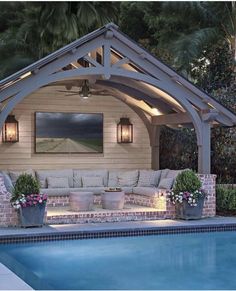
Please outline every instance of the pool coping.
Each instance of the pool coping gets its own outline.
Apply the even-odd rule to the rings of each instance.
[[[215,217],[217,218],[205,219],[198,221],[182,221],[172,220],[136,222],[112,223],[104,223],[77,225],[70,225],[46,226],[40,229],[4,229],[6,230],[0,228],[0,244],[15,243],[37,242],[42,241],[68,240],[71,239],[92,239],[97,238],[118,237],[131,236],[154,235],[176,234],[185,233],[213,232],[222,231],[236,231],[236,217],[232,218],[225,218]]]
[[[29,285],[13,272],[3,264],[1,262],[0,265],[0,290],[35,290]]]

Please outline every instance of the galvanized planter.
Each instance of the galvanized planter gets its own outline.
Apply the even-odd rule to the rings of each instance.
[[[19,208],[19,213],[18,211],[20,223],[21,228],[22,227],[42,227],[44,222],[44,217],[46,204],[38,204],[35,206],[23,207]]]
[[[197,206],[190,206],[187,201],[184,200],[183,203],[177,203],[175,207],[176,213],[176,218],[178,219],[193,220],[197,219],[201,219],[203,210],[204,202],[205,197],[200,197],[202,198],[199,198]]]

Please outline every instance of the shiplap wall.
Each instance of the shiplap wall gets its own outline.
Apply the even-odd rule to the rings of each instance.
[[[19,132],[20,142],[12,144],[4,144],[0,141],[0,169],[46,169],[77,168],[85,169],[92,168],[106,168],[110,169],[119,168],[133,169],[138,168],[151,168],[151,149],[148,134],[145,126],[142,121],[135,112],[122,102],[110,96],[93,96],[88,100],[83,100],[78,96],[65,96],[64,93],[60,93],[56,90],[63,90],[63,87],[46,87],[39,90],[27,97],[20,103],[15,108],[13,112],[19,122]],[[34,115],[35,111],[50,112],[69,112],[92,113],[104,113],[104,150],[103,154],[34,154]],[[121,117],[129,117],[134,126],[134,142],[131,144],[117,144],[116,139],[116,125],[119,121]]]

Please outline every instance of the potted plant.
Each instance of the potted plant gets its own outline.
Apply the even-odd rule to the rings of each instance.
[[[168,196],[168,200],[175,204],[176,214],[176,218],[183,219],[201,219],[202,215],[204,200],[206,196],[204,192],[201,188],[202,185],[201,182],[195,173],[191,170],[186,170],[178,174],[173,189],[169,192]]]
[[[15,184],[11,201],[13,207],[18,210],[19,217],[21,226],[24,227],[42,226],[43,225],[47,195],[45,194],[40,194],[40,187],[39,183],[36,178],[31,175],[27,174],[21,174],[18,178]]]

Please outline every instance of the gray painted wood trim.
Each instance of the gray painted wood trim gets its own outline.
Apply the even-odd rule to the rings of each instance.
[[[150,62],[148,62],[146,58],[144,59],[140,57],[140,54],[134,54],[134,52],[126,43],[122,43],[116,39],[114,40],[113,41],[113,47],[118,50],[118,52],[125,56],[129,58],[131,62],[140,67],[145,71],[159,79],[163,84],[166,88],[171,87],[177,91],[179,92],[181,91],[185,98],[188,98],[190,102],[200,109],[206,109],[210,107],[207,104],[200,101],[195,94],[194,94],[188,89],[172,80],[169,75],[168,75]]]
[[[178,124],[191,123],[191,119],[190,119],[188,114],[186,113],[174,113],[172,114],[162,115],[156,116],[152,116],[152,124],[159,125],[174,124]]]
[[[119,44],[120,47],[123,46],[126,52],[126,58],[130,50],[131,51],[131,55],[137,59],[136,65],[153,76],[155,79],[158,75],[162,76],[162,82],[166,79],[167,83],[166,85],[171,85],[171,81],[173,82],[173,86],[180,86],[187,94],[184,98],[188,98],[191,103],[200,108],[209,102],[219,110],[221,115],[228,117],[233,124],[236,124],[236,115],[231,112],[230,111],[204,92],[199,89],[184,78],[179,75],[172,69],[158,60],[153,56],[128,37],[118,30],[117,26],[111,23],[87,35],[40,60],[7,78],[1,81],[0,80],[0,85],[6,84],[7,82],[14,81],[28,71],[39,73],[42,67],[47,67],[47,64],[52,63],[57,59],[59,60],[68,54],[73,55],[83,45],[87,45],[92,41],[97,40],[102,37],[106,43],[110,42],[110,46],[115,47],[115,44]],[[6,90],[10,89],[6,87],[4,95],[6,99],[18,92],[17,90],[12,94],[7,94]],[[26,80],[22,80],[10,86],[14,88],[17,83],[21,83]],[[109,75],[105,74],[105,78],[109,79]],[[27,79],[31,79],[35,74]],[[105,33],[106,38],[103,37]],[[118,47],[114,49],[119,49]]]
[[[149,135],[150,143],[151,145],[151,141],[153,138],[153,127],[150,121],[147,117],[143,110],[126,102],[125,98],[124,97],[122,93],[115,89],[112,89],[110,93],[111,95],[112,96],[118,99],[124,103],[132,109],[141,119],[145,125],[147,129]]]
[[[202,141],[203,141],[201,145],[198,145],[198,172],[202,174],[207,174],[211,173],[211,125],[207,122],[202,122],[202,130],[201,128],[202,136]]]
[[[75,69],[68,71],[59,72],[49,76],[46,78],[38,80],[38,83],[31,84],[23,91],[12,98],[8,103],[4,109],[6,117],[17,103],[23,99],[25,94],[27,95],[31,93],[34,87],[35,90],[49,83],[54,82],[59,80],[68,79],[72,77],[76,77],[84,75],[103,75],[107,74],[107,68],[102,68],[90,67],[88,68],[83,68]],[[134,79],[148,83],[160,89],[170,95],[178,101],[185,109],[191,117],[195,126],[196,131],[198,136],[199,143],[201,143],[201,139],[199,131],[200,125],[200,117],[192,106],[188,101],[189,100],[184,99],[182,95],[177,92],[172,92],[172,90],[166,91],[166,88],[163,87],[161,82],[151,77],[137,72],[133,72],[121,69],[111,68],[110,69],[108,74],[111,75],[120,76]]]
[[[206,94],[195,87],[186,80],[178,75],[172,70],[157,60],[136,44],[117,30],[111,25],[87,36],[60,50],[38,62],[19,72],[2,81],[1,84],[5,84],[8,80],[15,80],[22,75],[22,73],[30,70],[33,74],[31,76],[19,81],[0,91],[0,101],[8,100],[0,115],[0,126],[1,128],[7,116],[18,103],[28,95],[34,91],[50,83],[75,78],[87,78],[93,76],[102,76],[105,80],[109,80],[112,76],[129,81],[130,93],[137,89],[134,85],[134,83],[143,82],[151,85],[159,89],[168,94],[177,101],[185,109],[187,114],[193,123],[196,131],[199,149],[199,169],[205,172],[209,172],[209,143],[210,133],[209,129],[210,125],[209,122],[216,120],[226,125],[236,124],[236,116],[211,98]],[[70,71],[59,71],[65,66],[77,59],[86,56],[89,52],[94,50],[99,47],[103,47],[104,51],[103,66],[97,64],[93,62],[94,67],[74,69]],[[131,71],[120,68],[119,61],[117,66],[111,64],[111,47],[115,49],[135,65],[142,70],[143,73]],[[207,102],[211,102],[219,112],[205,115],[200,112],[209,108]],[[159,95],[151,96],[158,101]],[[199,113],[195,107],[200,109]],[[139,92],[141,87],[141,83],[140,84]],[[143,87],[144,92],[146,87]]]
[[[104,42],[104,40],[103,36],[102,36],[98,38],[90,41],[90,42],[83,45],[73,54],[68,53],[60,58],[55,60],[48,65],[40,69],[38,73],[22,80],[7,88],[1,91],[0,92],[0,102],[1,102],[14,95],[22,90],[26,87],[31,86],[29,85],[33,82],[34,83],[41,82],[42,79],[46,79],[52,74],[60,70],[67,65],[72,62],[88,54],[89,52],[94,50],[102,46]],[[103,68],[103,66],[100,67]]]
[[[193,84],[183,77],[176,72],[165,64],[160,61],[149,53],[144,49],[124,34],[116,29],[115,29],[111,27],[111,29],[114,33],[114,37],[115,37],[120,41],[124,43],[133,50],[140,54],[141,55],[145,55],[145,59],[151,63],[152,64],[159,68],[160,72],[161,71],[170,77],[174,80],[174,79],[181,83],[184,87],[188,89],[204,101],[210,102],[215,108],[219,109],[222,114],[224,114],[230,118],[235,125],[236,123],[236,115],[211,97],[207,93],[193,85]]]
[[[115,63],[115,64],[112,65],[112,67],[119,67],[125,64],[127,64],[131,61],[126,57],[123,58]]]
[[[60,58],[69,52],[70,52],[81,47],[81,45],[88,44],[89,42],[98,40],[99,36],[103,35],[107,30],[108,29],[116,27],[111,25],[112,26],[105,26],[94,31],[82,37],[54,52],[47,56],[15,73],[8,77],[0,81],[0,86],[7,83],[11,81],[14,81],[21,76],[26,73],[30,71],[33,71],[51,63]]]
[[[152,169],[155,170],[159,170],[160,168],[160,135],[161,127],[159,126],[154,126],[153,124],[152,129],[152,139],[151,143],[152,151],[151,153],[152,157],[151,159],[152,163]]]
[[[168,92],[163,86],[161,82],[150,76],[145,75],[141,73],[128,71],[123,69],[111,68],[108,73],[106,68],[102,68],[90,67],[88,68],[81,68],[75,69],[68,71],[59,72],[49,76],[39,79],[37,83],[30,83],[26,88],[16,95],[9,100],[7,104],[1,113],[0,118],[0,128],[2,127],[5,120],[8,115],[16,105],[28,95],[41,87],[53,82],[65,79],[69,79],[73,77],[77,77],[95,75],[100,75],[104,76],[105,74],[124,77],[133,79],[145,82],[154,86],[160,89],[170,95],[178,101],[185,109],[189,115],[192,120],[197,134],[198,144],[202,144],[202,138],[200,130],[201,126],[201,120],[198,114],[189,102],[180,94],[174,90],[170,87]]]
[[[97,80],[96,84],[97,84],[114,88],[118,89],[121,92],[125,93],[138,100],[143,100],[149,103],[154,107],[158,108],[160,110],[164,113],[168,113],[172,111],[171,107],[166,105],[166,103],[165,103],[160,99],[153,98],[143,92],[144,91],[141,92],[137,89],[135,87],[131,87],[126,85],[128,82],[124,82],[118,83],[120,82],[115,82],[108,80],[109,81],[101,80]]]

